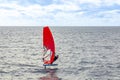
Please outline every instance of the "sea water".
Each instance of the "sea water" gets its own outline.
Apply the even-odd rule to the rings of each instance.
[[[59,59],[54,63],[59,65],[57,66],[48,66],[46,70],[44,69],[42,59],[42,31],[42,27],[0,27],[0,80],[43,80],[41,79],[48,80],[99,80],[120,80],[120,28],[118,27],[51,27],[51,30],[54,37],[56,49],[56,54],[59,55]]]

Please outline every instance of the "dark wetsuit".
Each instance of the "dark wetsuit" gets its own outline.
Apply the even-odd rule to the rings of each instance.
[[[58,54],[57,56],[55,56],[54,60],[55,62],[58,58]]]

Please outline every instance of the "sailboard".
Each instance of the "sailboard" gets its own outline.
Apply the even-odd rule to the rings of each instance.
[[[44,26],[46,27],[43,27],[43,47],[44,51],[43,56],[44,57],[43,62],[44,63],[43,66],[54,66],[54,64],[51,64],[54,62],[55,54],[55,45],[53,36],[48,26]]]

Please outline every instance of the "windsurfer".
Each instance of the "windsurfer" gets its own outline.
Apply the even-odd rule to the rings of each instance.
[[[44,52],[42,60],[43,59],[44,62],[44,59],[51,55],[51,50],[50,49],[46,50],[45,48]],[[57,54],[54,58],[54,62],[55,61],[57,60],[59,56]]]
[[[57,60],[59,56],[57,54],[54,59],[55,62]]]

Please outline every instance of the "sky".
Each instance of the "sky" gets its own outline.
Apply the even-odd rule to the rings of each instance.
[[[0,26],[46,26],[44,25],[53,26],[120,26],[120,0],[0,0]]]

